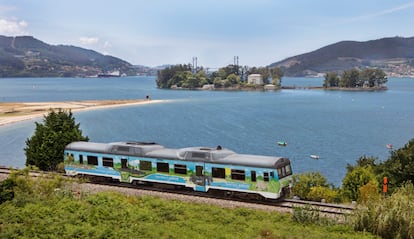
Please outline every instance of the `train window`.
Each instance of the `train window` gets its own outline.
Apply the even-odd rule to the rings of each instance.
[[[98,158],[95,156],[87,156],[87,163],[90,165],[98,165]]]
[[[269,181],[269,173],[268,172],[264,172],[264,180],[265,182]]]
[[[82,164],[83,164],[83,155],[79,155],[79,163]]]
[[[251,171],[251,180],[252,182],[256,182],[256,171]]]
[[[196,176],[203,176],[203,166],[196,166]]]
[[[123,169],[127,169],[128,167],[128,160],[125,158],[121,158],[121,168]]]
[[[187,166],[183,164],[175,164],[174,167],[174,173],[179,174],[187,174]]]
[[[278,171],[279,180],[281,178],[283,178],[282,169],[280,168],[277,169]]]
[[[274,178],[274,172],[272,170],[270,173],[270,177]]]
[[[151,171],[152,169],[152,165],[151,161],[145,161],[141,160],[139,165],[139,169],[142,170]]]
[[[113,158],[104,157],[102,158],[103,162],[103,166],[109,167],[113,167],[114,163],[113,165]]]
[[[286,174],[287,175],[291,175],[292,174],[291,165],[289,164],[285,166]]]
[[[167,172],[168,174],[169,170],[169,164],[167,163],[158,162],[157,165],[157,171],[160,172]]]
[[[223,168],[218,168],[212,167],[212,177],[217,178],[225,178],[225,169]]]
[[[198,158],[203,159],[207,158],[206,155],[206,153],[202,152],[192,152],[192,158]]]
[[[234,180],[243,180],[244,182],[245,178],[245,172],[244,170],[240,170],[232,169],[231,172],[231,178]]]
[[[129,147],[123,146],[118,146],[117,149],[118,151],[129,152]]]

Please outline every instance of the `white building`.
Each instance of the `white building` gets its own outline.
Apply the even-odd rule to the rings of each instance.
[[[251,74],[249,75],[247,80],[249,84],[262,85],[263,85],[263,78],[261,74]]]

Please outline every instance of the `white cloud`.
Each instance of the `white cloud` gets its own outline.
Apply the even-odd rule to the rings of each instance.
[[[81,43],[81,44],[90,45],[98,43],[99,39],[100,38],[94,37],[80,37],[79,40]]]
[[[13,36],[18,35],[23,35],[28,34],[26,30],[27,26],[28,26],[27,22],[22,20],[22,21],[9,20],[5,19],[0,19],[0,34],[3,35],[9,35]]]

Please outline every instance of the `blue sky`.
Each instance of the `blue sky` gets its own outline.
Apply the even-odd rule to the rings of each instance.
[[[414,37],[414,1],[394,0],[162,0],[4,0],[0,0],[0,35],[14,36],[19,35],[31,35],[49,44],[75,45],[118,57],[134,64],[153,66],[167,64],[190,63],[193,57],[198,57],[198,64],[207,67],[221,67],[233,63],[234,56],[239,56],[239,65],[264,66],[291,56],[308,52],[339,41],[346,40],[364,41],[396,36],[407,37]]]

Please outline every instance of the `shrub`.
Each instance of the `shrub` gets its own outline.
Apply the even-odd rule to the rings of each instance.
[[[292,190],[293,194],[301,198],[302,199],[308,199],[308,195],[310,192],[312,187],[322,186],[323,187],[328,187],[326,178],[321,174],[318,172],[308,172],[306,173],[299,174],[293,176],[293,183],[294,185]]]
[[[414,213],[413,215],[414,207],[414,186],[410,183],[406,183],[405,185],[397,190],[389,197],[377,201],[369,200],[364,205],[363,203],[364,209],[358,210],[355,217],[354,228],[359,231],[369,231],[386,239],[399,238],[414,238]]]
[[[310,191],[307,195],[307,199],[314,201],[322,201],[323,198],[327,203],[337,202],[341,202],[340,193],[336,190],[331,189],[327,187],[319,186],[314,186],[316,187],[311,187]]]
[[[363,186],[359,188],[359,200],[357,200],[361,203],[365,203],[371,200],[378,200],[380,197],[380,195],[378,191],[378,184],[374,181],[371,180],[366,184]]]

